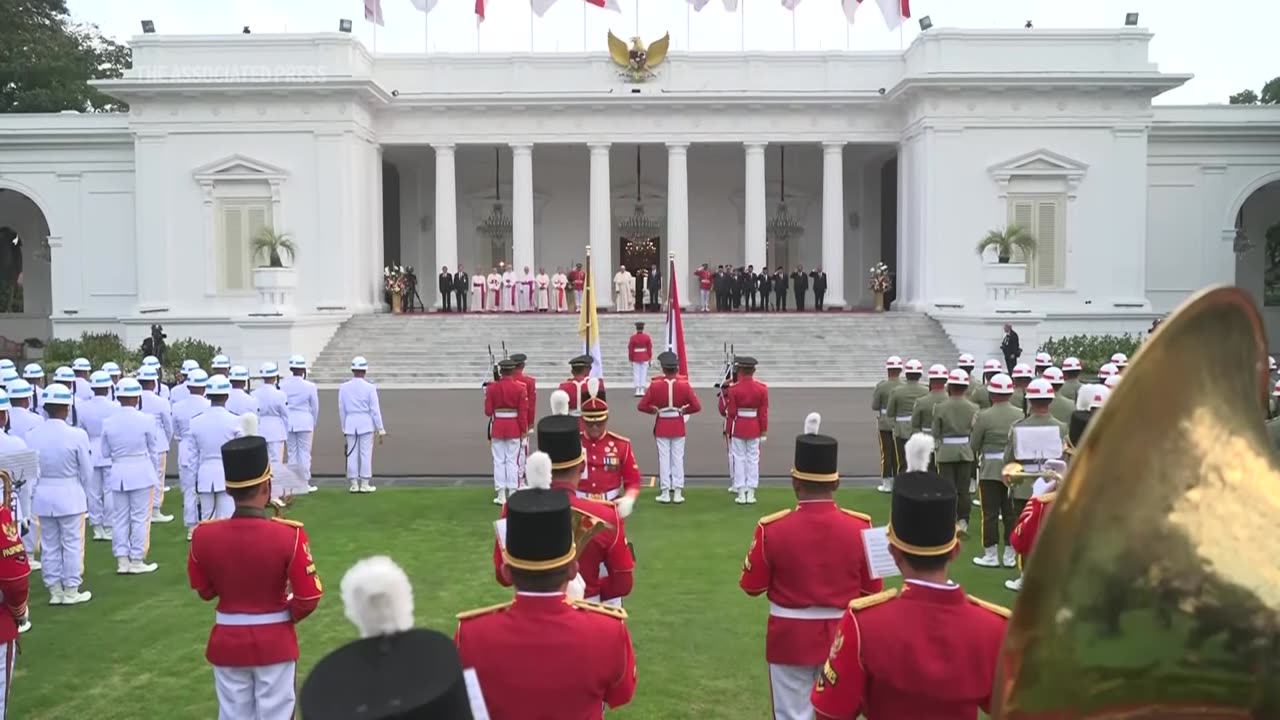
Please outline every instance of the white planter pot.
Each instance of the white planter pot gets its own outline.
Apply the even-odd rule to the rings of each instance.
[[[982,277],[986,290],[988,302],[997,309],[1015,309],[1021,306],[1020,293],[1026,284],[1027,266],[1023,263],[1009,263],[1003,264],[992,262],[982,264]]]
[[[270,315],[290,315],[294,313],[293,298],[297,280],[294,268],[288,267],[275,268],[269,267],[260,267],[253,270],[253,281],[260,298],[259,314]]]

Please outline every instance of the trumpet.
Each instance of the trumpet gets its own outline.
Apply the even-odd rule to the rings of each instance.
[[[0,470],[0,481],[3,485],[3,507],[13,509],[14,486],[15,484],[11,474],[5,470]]]
[[[280,518],[284,518],[287,510],[292,506],[294,498],[293,494],[287,494],[277,498],[272,498],[269,502],[268,506],[273,513],[273,517]]]
[[[574,508],[572,512],[574,524],[573,531],[573,538],[578,556],[580,556],[589,542],[598,534],[614,529],[614,526],[595,516]]]
[[[1043,478],[1060,483],[1063,478],[1062,474],[1054,470],[1042,468],[1040,471],[1026,472],[1023,464],[1016,462],[1012,462],[1002,466],[1001,477],[1005,484],[1011,487],[1032,480]]]

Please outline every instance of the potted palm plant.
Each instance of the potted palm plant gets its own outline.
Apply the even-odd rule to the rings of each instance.
[[[1010,225],[1004,228],[990,231],[978,242],[977,251],[981,258],[989,248],[995,250],[996,262],[984,262],[982,266],[982,278],[987,290],[988,299],[998,309],[1008,310],[1021,307],[1019,296],[1022,289],[1027,283],[1027,265],[1021,262],[1017,263],[1011,262],[1015,251],[1020,249],[1023,257],[1030,257],[1036,250],[1036,240],[1030,232],[1018,225]]]
[[[1017,225],[1009,225],[1003,229],[991,230],[980,240],[977,246],[977,253],[982,256],[988,248],[994,248],[997,255],[998,264],[1009,264],[1015,250],[1021,250],[1024,256],[1028,257],[1035,253],[1036,245],[1036,238],[1026,229]]]
[[[254,258],[264,263],[253,270],[254,287],[260,295],[262,315],[284,315],[292,312],[292,295],[297,283],[294,269],[284,263],[286,256],[290,264],[296,257],[296,246],[289,233],[278,231],[269,226],[262,229],[252,238],[251,247]]]

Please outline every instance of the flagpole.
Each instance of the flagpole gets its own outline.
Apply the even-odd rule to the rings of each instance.
[[[793,47],[793,53],[797,50],[796,16],[796,11],[794,7],[791,10],[791,23]]]
[[[529,15],[529,27],[530,49],[530,53],[534,53],[534,34],[535,30],[534,25],[534,20],[535,16],[531,5],[530,4]]]
[[[850,43],[851,28],[852,24],[850,23],[846,23],[846,52],[850,51],[851,48]]]
[[[588,26],[587,3],[583,2],[582,5],[583,33],[583,51],[584,53],[588,52]]]
[[[686,1],[686,52],[691,52],[691,18],[692,12],[690,3]]]
[[[740,25],[740,51],[745,53],[745,3],[741,3],[739,7]]]
[[[429,12],[424,12],[424,53],[430,53],[429,32]]]
[[[635,36],[640,37],[640,0],[636,0],[635,7]]]

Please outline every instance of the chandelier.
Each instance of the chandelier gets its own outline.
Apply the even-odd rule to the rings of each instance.
[[[649,217],[645,214],[641,192],[641,163],[640,148],[637,144],[636,155],[636,201],[633,214],[622,219],[618,224],[618,228],[623,237],[631,241],[649,240],[661,234],[661,224],[659,220]]]
[[[786,202],[785,187],[785,147],[780,147],[780,189],[779,202],[774,216],[767,221],[767,229],[770,236],[776,241],[783,242],[803,234],[804,229],[797,218],[790,213]]]
[[[511,237],[513,229],[513,221],[510,215],[506,214],[504,205],[501,198],[500,181],[500,150],[495,147],[495,200],[490,213],[477,227],[477,231],[493,241],[501,241]]]

